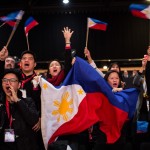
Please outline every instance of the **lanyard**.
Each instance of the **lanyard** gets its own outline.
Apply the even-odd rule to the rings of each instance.
[[[6,110],[9,121],[9,125],[10,129],[12,125],[12,116],[10,110],[10,105],[7,99],[6,102]]]
[[[35,72],[30,78],[25,79],[25,76],[22,72],[22,77],[23,79],[21,83],[21,88],[23,89],[25,84],[29,81],[35,76],[36,76]]]

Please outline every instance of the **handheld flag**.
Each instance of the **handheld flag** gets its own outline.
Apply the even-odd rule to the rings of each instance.
[[[107,27],[107,23],[100,21],[96,19],[91,18],[87,18],[87,27],[86,40],[86,46],[85,46],[86,48],[88,43],[89,29],[101,30],[106,31]]]
[[[26,37],[28,50],[30,49],[29,46],[28,34],[30,30],[34,27],[39,24],[33,17],[29,17],[26,21],[24,27]]]
[[[150,5],[140,4],[132,4],[129,6],[129,10],[130,9],[133,16],[139,17],[145,19],[150,19]]]
[[[112,90],[106,81],[85,61],[78,57],[76,57],[76,61],[72,68],[65,79],[61,86],[55,87],[44,79],[42,77],[40,81],[41,91],[42,114],[41,121],[41,127],[44,144],[46,149],[48,144],[52,143],[58,136],[72,134],[76,134],[81,132],[87,129],[99,121],[100,126],[99,127],[106,135],[108,143],[114,143],[120,136],[122,128],[126,120],[130,117],[132,117],[135,110],[136,104],[138,97],[139,92],[135,89],[128,89],[121,92],[113,93]]]
[[[13,12],[9,14],[6,16],[4,16],[0,17],[0,20],[4,22],[8,21],[17,20],[21,20],[24,13],[25,12],[21,10],[19,11]]]
[[[88,28],[93,29],[106,31],[107,27],[107,23],[100,21],[96,19],[90,18],[88,18]]]
[[[6,46],[7,48],[9,44],[18,26],[20,22],[21,21],[24,14],[24,11],[22,10],[20,10],[15,17],[16,21],[14,27],[13,25],[13,29],[11,33],[7,42]],[[11,21],[13,20],[6,20],[6,22]]]
[[[39,24],[33,17],[30,17],[26,20],[24,28],[26,36],[28,36],[29,31],[34,27]]]

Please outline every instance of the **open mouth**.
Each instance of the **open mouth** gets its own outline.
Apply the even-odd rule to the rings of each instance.
[[[8,67],[11,67],[11,64],[7,64]]]
[[[10,90],[10,87],[6,87],[6,90]]]
[[[11,92],[10,87],[6,87],[6,91],[8,92]]]
[[[28,67],[30,65],[28,64],[23,65]]]
[[[117,87],[119,85],[117,83],[113,83],[113,87]]]

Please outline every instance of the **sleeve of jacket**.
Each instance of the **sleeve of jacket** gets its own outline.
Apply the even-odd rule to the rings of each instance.
[[[4,61],[0,61],[0,92],[2,89],[2,81],[1,81],[4,71]]]
[[[33,102],[32,98],[25,98],[27,99],[22,99],[18,102],[16,104],[19,110],[19,112],[20,112],[27,123],[32,126],[36,124],[37,123],[39,119],[39,115],[36,108],[34,101]]]
[[[145,75],[147,88],[147,93],[149,97],[150,95],[150,61],[148,61],[146,66]]]
[[[93,61],[89,64],[104,78],[105,74],[97,68],[97,67],[94,61]]]
[[[65,58],[64,65],[65,77],[67,75],[70,70],[72,66],[71,61],[72,63],[71,49],[71,47],[67,48],[66,46],[65,51]]]
[[[143,79],[140,74],[137,73],[133,79],[133,83],[138,89],[143,83],[143,81],[142,83]]]
[[[1,130],[3,129],[3,127],[5,121],[6,111],[4,106],[1,102],[0,104],[0,132],[1,134]]]

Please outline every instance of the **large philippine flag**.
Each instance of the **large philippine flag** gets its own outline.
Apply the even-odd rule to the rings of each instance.
[[[88,28],[93,29],[106,31],[107,27],[107,23],[100,21],[96,19],[90,18],[88,18],[88,22],[87,25],[88,23]]]
[[[55,87],[44,79],[42,78],[40,79],[41,93],[42,113],[41,120],[41,124],[42,134],[46,150],[49,144],[56,140],[56,138],[62,135],[73,134],[79,133],[90,127],[95,123],[99,122],[100,126],[100,130],[106,134],[108,144],[109,143],[113,143],[120,137],[120,133],[123,126],[127,119],[133,117],[139,92],[134,88],[122,91],[122,92],[113,93],[111,88],[108,84],[87,62],[80,58],[76,56],[76,61],[69,73],[60,87]]]
[[[25,33],[27,37],[29,32],[33,27],[34,27],[39,24],[33,17],[29,17],[26,21],[24,27]]]
[[[138,17],[146,19],[150,19],[150,5],[140,4],[131,4],[129,8],[130,8],[132,15]]]

